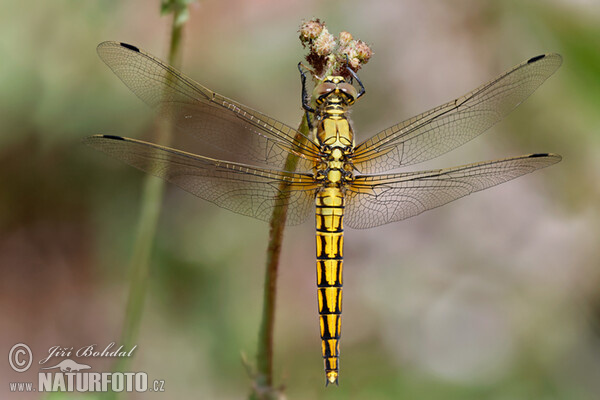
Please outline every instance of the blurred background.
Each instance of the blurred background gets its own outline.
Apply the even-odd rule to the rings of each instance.
[[[600,383],[600,2],[591,0],[515,1],[345,1],[207,0],[192,4],[185,30],[182,71],[210,88],[296,127],[302,116],[297,62],[305,56],[296,32],[302,19],[321,17],[335,36],[343,29],[370,44],[376,54],[359,74],[368,91],[352,113],[359,141],[389,126],[463,94],[527,58],[546,52],[561,52],[565,63],[528,101],[483,136],[417,169],[428,169],[537,152],[561,153],[562,163],[402,222],[368,230],[347,230],[340,388],[325,388],[318,330],[314,264],[314,222],[286,229],[278,285],[275,349],[276,382],[285,386],[288,399],[598,399]],[[27,343],[38,357],[52,346],[77,347],[119,341],[128,292],[128,267],[136,232],[144,174],[79,143],[83,137],[100,133],[142,138],[151,126],[152,114],[96,56],[95,45],[106,40],[128,41],[166,60],[171,18],[159,16],[158,1],[2,1],[0,7],[0,345],[4,360],[13,343]],[[150,284],[132,370],[147,372],[150,378],[165,380],[167,393],[131,395],[135,398],[239,399],[248,396],[250,381],[241,362],[241,353],[254,361],[261,308],[268,225],[224,210],[168,185],[152,255]],[[41,394],[9,393],[8,381],[37,381],[37,369],[19,375],[0,361],[0,398],[41,399]],[[110,360],[93,360],[95,371],[109,370]]]

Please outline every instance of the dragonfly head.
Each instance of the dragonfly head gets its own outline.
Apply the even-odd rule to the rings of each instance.
[[[322,82],[316,86],[313,92],[313,97],[315,100],[317,105],[321,105],[329,99],[334,97],[341,100],[348,105],[352,105],[357,97],[357,92],[356,88],[341,76],[327,76]]]

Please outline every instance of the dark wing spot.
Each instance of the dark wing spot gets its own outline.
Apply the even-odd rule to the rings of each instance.
[[[528,64],[533,63],[545,57],[545,54],[543,54],[530,58],[527,62]]]
[[[121,46],[133,51],[138,52],[140,52],[140,50],[136,47],[132,45],[125,43],[120,42]]]
[[[535,153],[537,154],[533,154],[529,155],[529,158],[534,158],[545,157],[549,156],[549,153]]]
[[[123,137],[111,135],[102,135],[103,138],[111,139],[116,140],[126,140]]]

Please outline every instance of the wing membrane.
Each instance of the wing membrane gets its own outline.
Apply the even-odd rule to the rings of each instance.
[[[114,136],[96,135],[84,139],[85,143],[139,169],[166,180],[199,197],[229,210],[265,221],[269,221],[273,210],[276,206],[289,205],[286,224],[292,225],[301,223],[314,212],[314,194],[316,187],[312,175],[272,170],[216,160],[137,140]]]
[[[178,128],[198,138],[204,143],[226,152],[232,153],[232,159],[243,162],[258,162],[281,170],[289,152],[300,156],[297,170],[302,171],[309,171],[318,152],[318,148],[309,139],[293,128],[250,108],[218,94],[201,85],[149,54],[131,45],[115,42],[102,42],[97,49],[99,56],[124,83],[143,101],[167,115]]]
[[[477,163],[444,169],[383,175],[371,175],[357,176],[346,193],[347,199],[345,214],[346,226],[359,229],[373,227],[408,218],[475,192],[491,187],[561,161],[561,156],[554,154],[533,154],[518,157]]]
[[[547,54],[531,58],[495,79],[459,98],[410,119],[388,128],[357,146],[353,158],[356,169],[362,173],[369,174],[382,172],[432,159],[457,147],[479,135],[500,120],[529,96],[551,75],[558,69],[563,59],[557,54]]]

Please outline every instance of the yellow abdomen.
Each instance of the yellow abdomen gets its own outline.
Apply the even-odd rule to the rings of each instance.
[[[316,243],[318,302],[318,306],[320,322],[320,330],[327,383],[337,383],[339,366],[339,342],[341,331],[342,294],[343,242],[343,225],[344,199],[342,191],[336,187],[325,187],[316,196]]]

